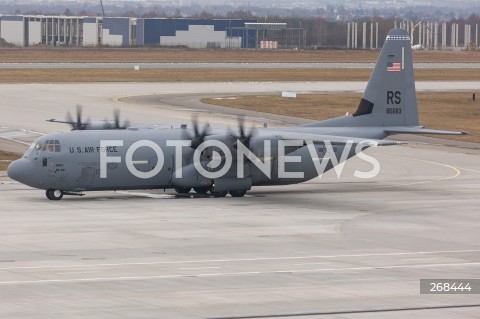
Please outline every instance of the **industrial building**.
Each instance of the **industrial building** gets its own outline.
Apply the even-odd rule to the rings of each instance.
[[[455,51],[467,49],[478,49],[479,45],[479,28],[478,24],[471,25],[466,23],[462,26],[463,32],[459,30],[460,24],[452,22],[428,22],[420,21],[415,23],[412,21],[395,21],[393,27],[407,30],[410,35],[412,49],[417,50],[453,50]],[[368,22],[364,21],[363,23],[355,22],[347,22],[347,34],[346,49],[378,49],[384,42],[379,43],[379,27],[378,22]]]
[[[210,47],[235,48],[256,48],[255,32],[251,30],[244,34],[233,33],[236,28],[245,28],[246,23],[256,22],[256,20],[209,19],[136,19],[136,45],[186,46],[200,48]]]
[[[216,47],[227,48],[253,48],[257,46],[256,31],[246,29],[246,23],[255,23],[257,20],[227,19],[186,19],[153,18],[101,17],[64,16],[0,15],[0,37],[9,43],[19,46],[49,45],[58,46],[145,46],[182,46],[198,48]],[[245,29],[245,32],[238,32],[239,29]]]

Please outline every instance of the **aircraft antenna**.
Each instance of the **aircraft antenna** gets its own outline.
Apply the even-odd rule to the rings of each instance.
[[[101,7],[102,9],[102,13],[103,17],[105,17],[105,13],[104,9],[103,2],[104,1],[100,0]]]

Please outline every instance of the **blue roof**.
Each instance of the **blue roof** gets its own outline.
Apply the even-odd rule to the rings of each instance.
[[[83,22],[86,23],[95,23],[97,22],[97,18],[95,17],[85,17],[84,19],[83,17]]]
[[[4,21],[23,21],[23,16],[16,16],[2,15],[0,19]]]

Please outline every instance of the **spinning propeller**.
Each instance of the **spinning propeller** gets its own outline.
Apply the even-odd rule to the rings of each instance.
[[[83,106],[79,104],[77,104],[76,109],[76,121],[74,121],[72,117],[70,112],[68,111],[66,115],[66,122],[72,125],[72,130],[84,130],[89,126],[91,122],[88,118],[86,122],[82,122],[82,112]]]
[[[256,135],[256,130],[253,126],[249,131],[247,135],[245,125],[245,120],[244,116],[239,116],[237,120],[238,122],[239,131],[239,135],[236,135],[232,133],[229,133],[236,138],[236,140],[233,145],[236,150],[238,142],[239,141],[243,144],[248,148],[250,148],[250,141],[253,136]]]
[[[192,118],[193,136],[189,133],[185,131],[187,138],[191,140],[191,145],[190,147],[194,149],[198,148],[198,146],[204,142],[206,136],[208,135],[209,131],[209,125],[207,124],[206,123],[202,130],[199,129],[198,116],[193,116]]]
[[[234,133],[229,128],[227,134],[222,136],[218,135],[215,135],[215,139],[233,142],[233,146],[236,150],[238,142],[239,141],[248,148],[250,147],[250,143],[252,138],[256,135],[256,129],[252,127],[247,134],[247,130],[245,127],[245,121],[243,116],[238,116],[238,133]],[[191,148],[196,149],[203,143],[210,132],[210,126],[206,123],[202,130],[200,129],[197,116],[193,116],[192,121],[193,135],[185,130],[185,138],[190,139],[191,141]],[[232,136],[235,139],[232,141]]]
[[[123,122],[123,125],[120,124],[120,111],[119,109],[115,109],[114,112],[114,129],[125,129],[129,127],[130,126],[130,122],[128,119]]]
[[[72,126],[72,130],[109,130],[113,129],[118,130],[122,130],[126,129],[130,126],[130,122],[127,118],[123,123],[120,120],[120,111],[117,109],[114,110],[114,121],[112,122],[106,119],[102,121],[94,121],[92,122],[89,117],[85,122],[82,118],[82,114],[83,106],[77,103],[76,112],[76,118],[74,119],[69,111],[67,112],[66,116],[65,121],[52,119],[46,121],[55,122],[70,124]]]

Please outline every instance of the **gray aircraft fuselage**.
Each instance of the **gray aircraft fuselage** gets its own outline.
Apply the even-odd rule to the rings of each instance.
[[[101,131],[87,130],[48,134],[38,139],[25,153],[23,158],[15,162],[10,168],[11,177],[29,186],[41,189],[58,189],[75,192],[98,190],[157,189],[174,188],[184,185],[173,176],[176,170],[175,163],[175,147],[165,145],[168,140],[185,140],[185,129],[177,128],[158,130],[117,130]],[[260,185],[281,185],[298,183],[312,179],[318,175],[307,147],[303,146],[288,152],[288,156],[301,156],[301,161],[297,163],[291,162],[284,164],[287,172],[300,172],[304,173],[304,178],[279,178],[277,160],[272,158],[272,170],[271,177],[267,178],[251,161],[245,161],[246,165],[245,170],[251,179],[251,186]],[[161,172],[150,178],[139,178],[131,174],[126,165],[126,152],[131,145],[140,140],[149,140],[159,145],[164,154],[164,162]],[[141,147],[136,150],[133,156],[134,165],[139,171],[146,172],[153,170],[157,164],[158,160],[156,153],[151,148]],[[311,134],[330,134],[352,136],[352,128],[333,129],[329,128],[297,128],[293,131]],[[189,147],[182,147],[184,178],[186,180],[197,171],[187,169],[193,162],[193,154],[195,150]],[[121,163],[107,163],[107,178],[100,178],[100,151],[106,151],[109,157],[113,156],[122,158]],[[367,139],[377,139],[385,137],[384,131],[378,128],[372,128],[364,131],[366,135],[361,137]],[[123,146],[110,146],[105,149],[101,149],[100,140],[123,140]],[[326,154],[323,145],[316,143],[317,154],[320,159]],[[338,159],[343,151],[343,145],[334,145],[335,155]],[[236,166],[232,164],[232,169],[224,177],[236,177]],[[190,184],[190,187],[210,186],[201,182],[197,184]],[[288,132],[288,129],[275,129],[274,132]],[[270,130],[268,129],[259,129],[259,135]],[[325,170],[331,169],[333,165],[329,164]],[[349,152],[348,158],[356,154]],[[209,160],[204,158],[205,162]]]

